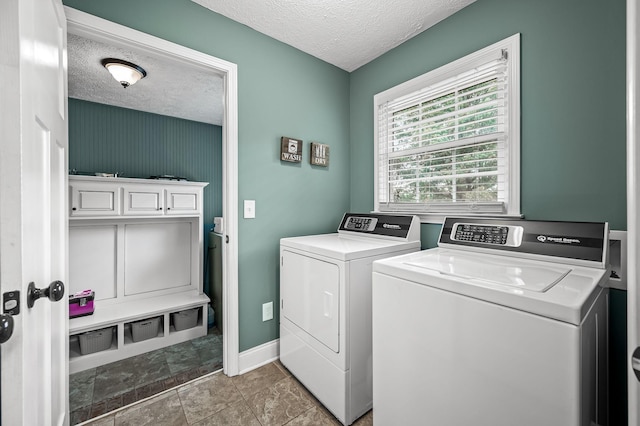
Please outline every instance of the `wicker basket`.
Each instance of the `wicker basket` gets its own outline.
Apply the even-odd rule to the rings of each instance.
[[[115,327],[108,327],[106,328],[87,332],[79,335],[80,351],[82,355],[98,352],[108,349],[111,347],[113,339],[113,331]]]
[[[151,318],[131,323],[132,337],[133,341],[137,342],[153,338],[158,336],[160,329],[160,317]]]
[[[171,313],[172,321],[176,331],[184,330],[195,327],[197,325],[198,315],[199,308],[195,308],[191,309],[185,310],[179,312]]]

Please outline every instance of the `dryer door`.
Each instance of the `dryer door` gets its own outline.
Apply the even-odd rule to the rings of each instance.
[[[314,338],[335,352],[339,353],[339,311],[340,269],[338,265],[296,253],[284,250],[282,254],[281,277],[281,296],[283,304],[281,314]]]

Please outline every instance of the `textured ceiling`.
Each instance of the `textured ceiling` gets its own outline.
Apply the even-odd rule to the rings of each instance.
[[[223,117],[223,81],[220,76],[212,72],[207,73],[200,68],[191,67],[184,63],[146,53],[139,52],[81,37],[74,34],[68,34],[68,65],[69,97],[84,100],[211,124],[222,125]],[[110,57],[121,59],[137,64],[147,71],[147,76],[134,85],[124,89],[100,63],[101,59]]]
[[[311,2],[296,0],[191,0],[211,10],[350,72],[365,64],[475,1],[471,0],[315,0]],[[69,97],[222,126],[224,112],[223,103],[224,88],[221,76],[183,63],[149,53],[127,49],[116,43],[110,44],[69,33],[68,38],[69,80]],[[99,62],[108,56],[135,63],[147,71],[147,77],[124,90]]]
[[[211,10],[345,70],[351,72],[404,42],[475,1],[471,0],[318,0],[311,1],[290,0],[191,0]]]

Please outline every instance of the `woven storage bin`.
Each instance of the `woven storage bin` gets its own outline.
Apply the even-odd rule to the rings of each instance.
[[[110,348],[113,340],[113,332],[114,326],[102,329],[96,330],[84,333],[79,335],[80,351],[82,355],[93,353],[105,350]]]
[[[160,325],[160,317],[155,317],[131,323],[132,337],[133,341],[137,342],[145,340],[156,337],[159,333]]]
[[[195,327],[197,324],[198,314],[199,308],[195,308],[191,309],[185,310],[178,312],[172,313],[171,315],[174,327],[176,331],[184,330]]]

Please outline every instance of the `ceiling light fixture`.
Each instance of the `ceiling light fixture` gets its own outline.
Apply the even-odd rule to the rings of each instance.
[[[147,75],[146,71],[138,65],[123,60],[111,58],[105,58],[100,63],[111,73],[115,80],[119,82],[124,88],[134,84]]]

